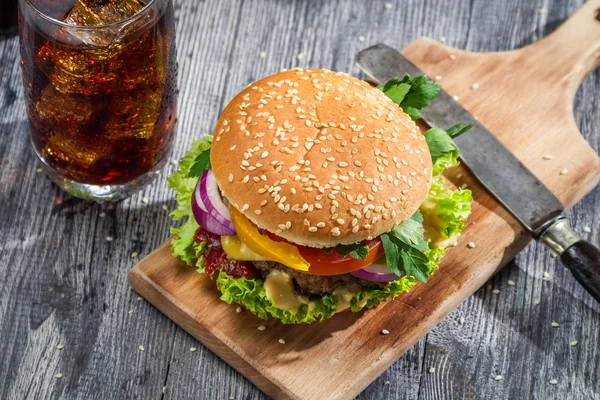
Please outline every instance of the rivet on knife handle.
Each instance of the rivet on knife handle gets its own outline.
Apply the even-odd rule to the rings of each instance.
[[[560,255],[560,259],[571,272],[577,281],[600,303],[600,250],[590,243],[581,239],[569,226],[565,218],[560,218],[545,230],[540,237],[540,241],[546,244],[556,253]]]

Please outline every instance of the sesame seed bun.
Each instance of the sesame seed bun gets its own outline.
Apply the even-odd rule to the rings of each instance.
[[[328,247],[340,244],[350,244],[373,238],[391,230],[412,215],[425,199],[431,184],[431,156],[424,138],[411,118],[379,90],[347,74],[328,71],[295,69],[278,73],[252,84],[234,97],[224,110],[217,125],[211,151],[212,168],[224,197],[257,226],[297,244],[313,247]]]

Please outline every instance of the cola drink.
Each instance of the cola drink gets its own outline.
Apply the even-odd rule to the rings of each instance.
[[[177,93],[176,80],[177,70],[172,0],[150,0],[147,4],[139,0],[19,0],[19,26],[25,99],[30,122],[32,144],[48,175],[64,189],[79,197],[101,200],[119,199],[127,196],[146,183],[148,176],[164,162],[173,142],[175,130]]]

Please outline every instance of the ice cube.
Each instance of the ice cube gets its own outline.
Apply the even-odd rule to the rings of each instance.
[[[111,140],[126,139],[136,138],[137,139],[151,139],[154,133],[155,126],[159,115],[162,102],[162,91],[159,89],[149,89],[135,90],[119,93],[111,106],[109,114],[109,119],[106,123],[105,128],[105,136]]]
[[[37,59],[38,66],[46,75],[57,90],[64,93],[75,93],[88,95],[102,93],[110,93],[114,91],[119,76],[118,72],[121,66],[119,58],[105,62],[101,62],[82,51],[53,44],[49,42],[40,48]]]
[[[120,87],[125,90],[130,90],[151,87],[157,88],[163,86],[165,75],[165,69],[168,64],[168,51],[167,44],[160,33],[154,30],[150,30],[138,38],[123,46],[122,50],[119,57],[122,61],[122,70],[120,74]]]
[[[76,129],[90,120],[94,112],[94,108],[90,102],[83,96],[66,94],[57,90],[53,85],[49,84],[43,91],[38,102],[36,104],[36,108],[40,116],[46,120],[50,126],[57,127],[59,126],[72,128]]]
[[[69,13],[64,20],[65,23],[82,26],[98,26],[118,22],[132,16],[143,8],[144,4],[135,0],[77,0],[73,8]]]
[[[100,140],[87,140],[78,136],[69,134],[65,132],[55,132],[49,139],[43,151],[50,156],[51,159],[59,160],[66,164],[77,163],[84,166],[91,166],[95,164],[104,157],[108,157],[112,153],[113,149],[109,142],[100,138]]]

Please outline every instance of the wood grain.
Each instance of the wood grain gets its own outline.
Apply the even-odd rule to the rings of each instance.
[[[0,38],[0,255],[0,399],[48,398],[73,399],[265,399],[265,395],[211,352],[129,289],[126,271],[137,262],[131,253],[147,254],[169,237],[169,218],[161,206],[173,207],[172,195],[163,179],[132,198],[110,207],[80,202],[63,194],[38,172],[28,139],[20,77],[17,38]],[[386,8],[387,1],[277,1],[208,1],[176,0],[180,89],[180,117],[173,159],[179,158],[195,138],[212,130],[223,104],[246,85],[259,77],[293,66],[324,67],[359,75],[352,58],[360,50],[379,41],[400,49],[419,36],[442,38],[453,47],[479,52],[512,50],[545,37],[581,6],[584,0],[462,0],[398,1]],[[447,317],[359,395],[358,399],[599,399],[600,374],[600,309],[556,260],[542,246],[531,246]],[[597,153],[600,147],[600,71],[596,70],[579,88],[573,106],[578,127]],[[600,243],[600,191],[598,187],[569,212],[569,221],[587,240]],[[175,166],[168,166],[162,173],[166,176]],[[550,321],[560,322],[560,328],[551,327]],[[66,347],[60,351],[53,347],[60,343]],[[53,378],[58,371],[64,374],[62,379]],[[547,383],[557,378],[557,386]]]

